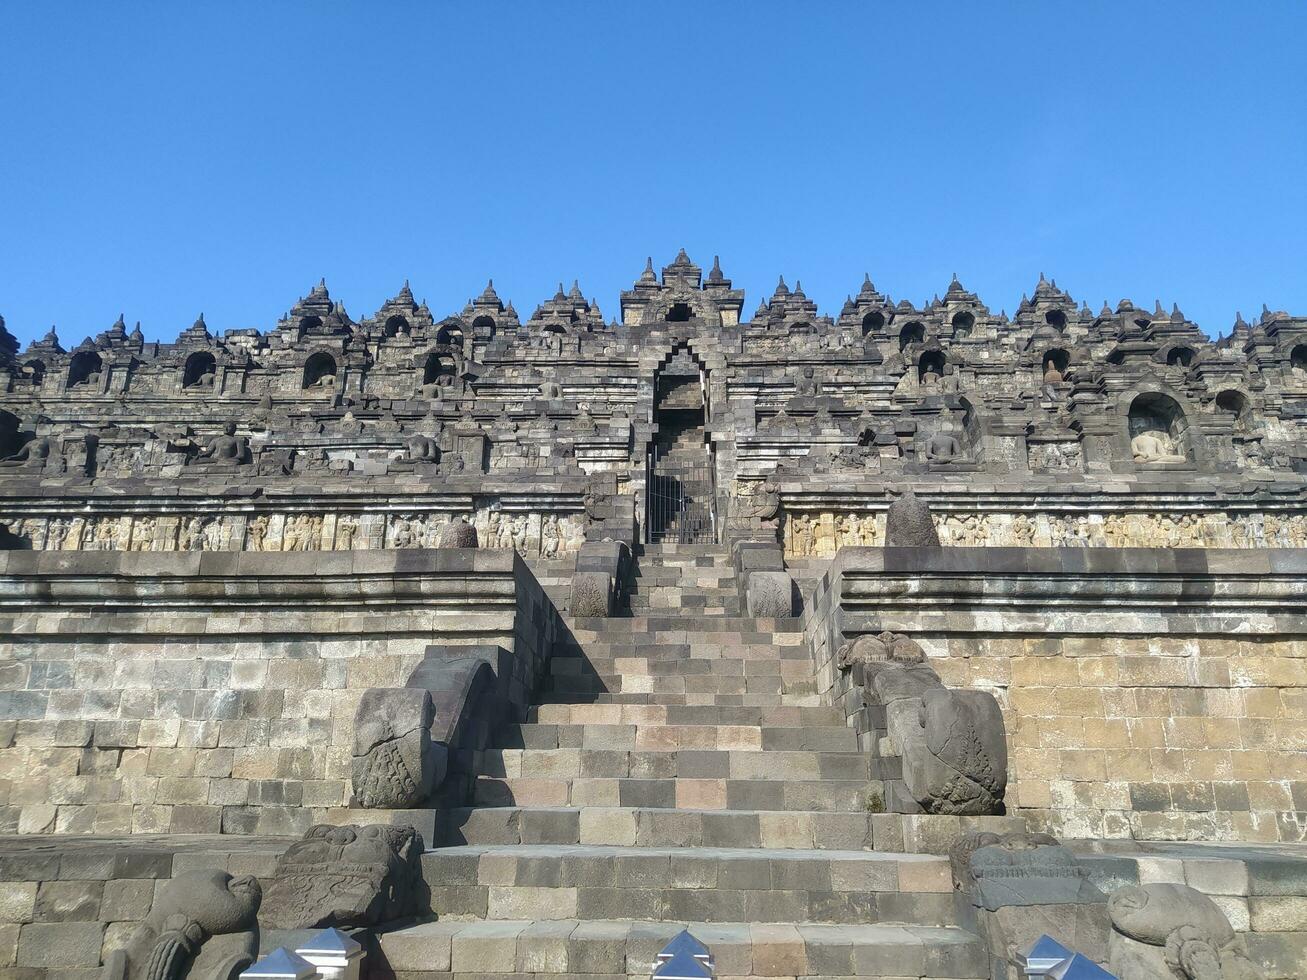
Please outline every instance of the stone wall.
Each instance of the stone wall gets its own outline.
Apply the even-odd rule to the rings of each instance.
[[[1307,553],[1300,550],[1018,549],[844,549],[833,562],[808,602],[807,629],[816,661],[818,689],[833,701],[837,696],[835,651],[845,639],[886,630],[908,634],[924,647],[946,686],[991,690],[1002,705],[1010,741],[1008,807],[1058,836],[1183,840],[1301,841],[1307,837]]]
[[[158,886],[180,873],[205,869],[223,869],[234,875],[249,874],[267,880],[278,856],[291,842],[285,838],[197,838],[168,840],[142,838],[132,842],[91,839],[62,841],[58,849],[13,839],[0,844],[0,973],[7,977],[97,977],[103,959],[114,949],[122,948],[150,910]]]
[[[0,829],[23,833],[299,833],[312,823],[349,817],[352,729],[357,702],[366,688],[402,686],[429,645],[490,644],[504,651],[497,666],[502,688],[520,713],[546,664],[558,614],[521,558],[511,551],[442,549],[298,554],[0,552]]]

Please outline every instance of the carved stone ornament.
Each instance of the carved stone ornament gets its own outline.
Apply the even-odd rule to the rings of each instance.
[[[265,926],[281,929],[372,926],[412,914],[416,887],[421,879],[419,861],[423,846],[421,836],[411,827],[372,825],[314,825],[279,858],[259,917]]]
[[[951,690],[941,687],[924,693],[918,713],[919,731],[917,737],[905,738],[903,746],[904,780],[909,790],[927,812],[950,814],[983,814],[999,812],[1007,780],[1007,757],[1005,733],[1001,712],[995,699],[988,692]]]
[[[742,518],[755,518],[763,520],[771,520],[777,516],[780,506],[780,496],[778,487],[769,481],[756,485],[750,493],[741,493],[735,497],[735,516]]]
[[[889,505],[886,520],[886,547],[940,547],[940,540],[927,505],[909,489]]]
[[[427,798],[444,778],[447,755],[446,747],[432,742],[431,734],[434,712],[431,696],[426,690],[407,688],[374,688],[364,692],[355,716],[353,763],[353,787],[357,804],[366,808],[411,808]]]
[[[746,599],[748,615],[755,617],[778,618],[794,616],[793,585],[790,575],[784,571],[751,571],[747,577]]]
[[[126,948],[110,952],[102,973],[103,980],[233,980],[255,960],[258,952],[258,915],[262,893],[258,881],[251,876],[234,877],[220,870],[200,870],[181,874],[162,885],[146,918],[134,932]]]
[[[906,635],[885,631],[876,635],[865,635],[841,646],[837,654],[837,666],[841,671],[848,670],[857,664],[865,664],[891,662],[905,665],[924,662],[925,654],[920,645]]]
[[[1109,941],[1109,966],[1119,980],[1153,980],[1158,977],[1177,980],[1264,980],[1264,973],[1249,960],[1243,944],[1214,900],[1189,886],[1170,882],[1122,886],[1107,900],[1112,929]]]
[[[837,655],[853,672],[854,682],[862,686],[867,703],[885,705],[886,731],[893,746],[902,759],[903,783],[913,800],[927,813],[965,815],[1001,813],[1007,781],[1007,753],[1005,728],[1000,708],[992,694],[982,691],[948,689],[935,672],[918,654],[920,649],[914,642],[890,633],[864,638]]]
[[[612,576],[606,572],[596,571],[579,571],[573,574],[571,594],[570,614],[575,617],[600,618],[612,615],[614,601]]]
[[[968,887],[974,904],[992,912],[1005,907],[1094,903],[1105,901],[1105,896],[1089,879],[1088,870],[1057,839],[1045,834],[1016,834],[1000,835],[982,832],[970,834],[956,845],[950,856],[955,878]]]
[[[975,908],[978,930],[995,956],[1007,960],[1008,972],[994,972],[994,976],[1023,976],[1023,958],[1042,934],[1052,936],[1096,962],[1106,962],[1110,928],[1105,895],[1091,882],[1088,871],[1069,850],[1048,834],[1000,834],[971,831],[956,841],[948,853],[955,887]]]

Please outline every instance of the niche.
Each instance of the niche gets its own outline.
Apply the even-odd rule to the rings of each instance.
[[[940,350],[925,351],[919,359],[918,368],[918,381],[923,384],[931,384],[940,380],[943,376],[945,368],[945,356]]]
[[[197,388],[213,389],[216,378],[216,359],[212,353],[202,351],[191,354],[185,362],[183,374],[183,389]]]
[[[21,370],[24,377],[34,386],[40,386],[43,382],[46,369],[44,362],[38,359],[34,359],[23,364]]]
[[[456,372],[454,359],[447,355],[431,354],[426,359],[423,375],[423,385],[437,384],[442,386],[447,386],[452,383]]]
[[[319,352],[312,355],[305,363],[302,387],[305,389],[334,387],[336,383],[336,361],[331,355],[325,352]]]
[[[1179,404],[1167,395],[1156,393],[1144,393],[1132,400],[1128,415],[1131,454],[1137,463],[1181,463],[1187,461],[1188,455],[1186,443],[1187,421]]]
[[[1063,348],[1051,348],[1045,352],[1042,362],[1043,366],[1043,379],[1045,383],[1060,383],[1066,379],[1069,365],[1069,353]]]
[[[1218,411],[1228,414],[1233,416],[1234,427],[1238,431],[1247,430],[1250,419],[1250,406],[1248,398],[1242,392],[1232,389],[1220,392],[1217,396],[1215,403]]]
[[[457,323],[447,323],[438,330],[436,337],[436,342],[440,344],[462,347],[464,341],[464,332],[461,325]]]
[[[1292,349],[1290,356],[1290,368],[1295,374],[1302,375],[1307,375],[1307,344],[1299,344]]]
[[[98,385],[102,370],[102,361],[99,355],[88,350],[75,354],[70,364],[68,380],[68,387],[93,386]]]
[[[1189,367],[1193,360],[1195,353],[1191,348],[1180,346],[1171,348],[1167,353],[1166,360],[1167,366],[1176,366]]]
[[[924,342],[924,325],[917,321],[911,321],[902,328],[899,335],[899,346],[901,352],[905,351],[910,345]]]

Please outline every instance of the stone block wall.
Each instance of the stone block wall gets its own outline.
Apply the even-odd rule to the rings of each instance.
[[[366,688],[402,686],[429,645],[492,644],[507,652],[497,665],[503,690],[520,714],[546,664],[558,614],[522,559],[511,551],[442,549],[293,555],[0,552],[0,784],[0,830],[12,833],[300,833],[315,821],[348,819],[353,721],[359,699]]]
[[[907,634],[923,646],[946,686],[991,690],[1003,707],[1009,739],[1008,811],[1027,816],[1032,827],[1070,838],[1092,837],[1179,840],[1301,841],[1307,838],[1307,555],[1297,550],[1025,549],[854,549],[843,549],[810,597],[807,627],[821,690],[833,704],[843,693],[833,655],[843,640],[886,629]]]
[[[250,874],[265,880],[289,840],[202,838],[185,842],[130,844],[93,840],[65,842],[57,849],[13,841],[0,846],[0,975],[30,978],[55,977],[97,977],[103,960],[113,950],[123,947],[150,910],[157,888],[176,874],[215,867],[235,875]]]

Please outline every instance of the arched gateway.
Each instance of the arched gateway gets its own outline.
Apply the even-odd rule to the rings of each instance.
[[[650,543],[704,544],[717,542],[715,495],[716,487],[713,449],[706,426],[709,412],[706,368],[689,349],[681,345],[659,365],[654,377],[654,434],[647,448],[647,487],[646,539]]]

